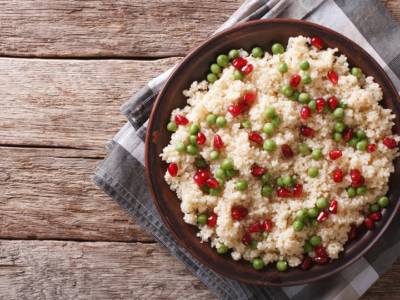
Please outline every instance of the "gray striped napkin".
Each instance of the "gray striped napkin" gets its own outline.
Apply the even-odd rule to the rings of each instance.
[[[94,182],[116,201],[138,222],[161,243],[221,299],[342,299],[349,300],[358,298],[388,269],[400,254],[400,218],[396,218],[380,240],[366,255],[349,267],[335,275],[312,284],[282,288],[259,287],[242,284],[219,275],[202,265],[176,243],[162,222],[152,202],[144,177],[144,135],[146,128],[146,122],[154,99],[169,73],[165,73],[151,81],[125,104],[122,110],[129,120],[113,139],[109,147],[109,154],[96,171]],[[400,27],[378,0],[302,0],[296,1],[274,0],[268,1],[254,0],[245,2],[221,28],[227,28],[237,23],[259,18],[281,17],[306,19],[329,27],[349,37],[369,52],[381,64],[399,91],[400,88]]]

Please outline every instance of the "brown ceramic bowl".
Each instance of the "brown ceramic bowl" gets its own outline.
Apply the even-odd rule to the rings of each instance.
[[[186,100],[182,93],[193,81],[205,79],[209,67],[219,53],[226,53],[233,48],[251,49],[255,44],[269,50],[272,44],[278,41],[285,45],[289,37],[300,35],[321,37],[327,47],[337,48],[348,57],[350,65],[361,67],[365,74],[373,76],[382,89],[384,94],[383,106],[391,108],[396,115],[396,125],[393,129],[395,133],[400,134],[400,111],[398,95],[389,78],[375,60],[365,51],[349,39],[340,34],[329,29],[309,22],[285,19],[275,19],[250,22],[225,31],[211,38],[191,52],[179,65],[172,74],[159,95],[153,108],[149,122],[146,140],[146,166],[150,189],[152,191],[154,203],[165,224],[179,243],[183,247],[203,264],[220,274],[247,284],[278,286],[284,286],[304,284],[329,276],[341,270],[357,260],[361,256],[378,240],[394,217],[400,204],[398,200],[400,188],[395,182],[400,182],[399,160],[396,160],[396,172],[390,177],[390,206],[383,211],[383,217],[375,230],[367,232],[361,228],[357,240],[347,243],[339,259],[322,266],[315,266],[306,272],[296,268],[291,268],[286,272],[278,272],[274,266],[269,266],[262,271],[255,271],[248,261],[235,261],[228,255],[218,255],[215,250],[210,247],[209,243],[201,243],[196,236],[197,228],[183,222],[183,214],[180,209],[180,201],[164,180],[166,165],[159,156],[163,148],[169,143],[170,135],[166,130],[171,111],[177,107],[182,107],[186,105]]]

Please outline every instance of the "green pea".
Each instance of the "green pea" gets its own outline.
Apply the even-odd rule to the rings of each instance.
[[[226,176],[225,171],[222,169],[220,168],[216,170],[215,175],[216,178],[219,179],[225,180]]]
[[[262,175],[261,180],[262,184],[267,184],[271,182],[272,178],[272,174],[268,173],[266,173]]]
[[[207,167],[207,163],[205,159],[202,157],[197,157],[195,160],[195,166],[198,168],[203,168]]]
[[[304,222],[307,219],[308,215],[307,210],[305,209],[299,209],[301,210],[297,211],[296,215],[296,219]]]
[[[222,189],[218,188],[213,189],[215,188],[210,188],[210,195],[213,196],[219,196],[221,192],[221,190]]]
[[[231,49],[228,54],[229,58],[232,60],[238,57],[239,57],[240,53],[239,50],[235,49]]]
[[[339,107],[335,109],[333,113],[334,118],[338,120],[342,120],[344,117],[345,113],[343,108]]]
[[[233,77],[234,75],[234,80],[243,80],[244,78],[244,74],[238,70],[234,70]]]
[[[272,152],[276,150],[277,146],[274,140],[268,139],[264,141],[263,145],[263,149],[269,152]]]
[[[209,73],[207,76],[207,80],[209,83],[213,83],[218,79],[216,75],[212,73]]]
[[[192,145],[187,145],[186,148],[186,152],[191,155],[196,155],[198,154],[198,150],[196,146]]]
[[[347,108],[347,104],[341,101],[338,106],[341,108],[346,109]]]
[[[366,138],[366,135],[364,131],[360,129],[359,128],[356,132],[356,135],[358,139],[362,139]]]
[[[348,145],[352,147],[355,148],[357,143],[358,143],[358,139],[354,137],[348,142],[350,144]]]
[[[171,121],[171,123],[170,121],[167,125],[167,130],[173,132],[175,132],[177,129],[177,125],[176,123]]]
[[[276,264],[276,266],[277,270],[283,272],[287,270],[288,266],[287,262],[282,260],[279,260]]]
[[[226,67],[229,63],[229,57],[227,55],[223,54],[219,55],[218,54],[217,60],[217,64],[221,67]]]
[[[381,196],[378,200],[378,204],[381,208],[385,208],[389,205],[389,201],[388,197],[384,196],[382,198]]]
[[[251,128],[251,122],[249,120],[245,120],[241,123],[244,128],[249,129]]]
[[[250,248],[254,250],[257,249],[258,242],[256,240],[252,240],[250,244]]]
[[[287,97],[288,97],[292,96],[293,92],[294,92],[292,87],[289,85],[285,85],[281,87],[281,92]]]
[[[222,244],[221,243],[217,249],[217,253],[219,254],[223,254],[227,253],[229,249],[226,245]]]
[[[311,99],[309,94],[304,92],[302,94],[301,92],[298,98],[298,101],[303,104],[307,104]]]
[[[321,159],[323,155],[321,149],[317,148],[315,149],[313,149],[311,155],[314,160],[319,160]]]
[[[316,218],[318,216],[319,212],[317,208],[313,207],[313,208],[308,209],[307,213],[310,218]]]
[[[285,62],[281,63],[278,67],[278,71],[281,73],[286,73],[288,71],[288,67],[286,63]]]
[[[224,128],[225,127],[227,122],[225,117],[223,116],[218,116],[216,120],[216,123],[217,127],[222,128]]]
[[[261,270],[263,269],[265,265],[262,259],[260,258],[254,258],[252,261],[252,267],[256,270]]]
[[[307,144],[302,143],[298,145],[298,150],[302,155],[306,155],[310,154],[311,150],[308,146]]]
[[[334,141],[339,142],[341,142],[343,138],[341,133],[337,132],[336,131],[333,135],[333,137]]]
[[[206,122],[210,127],[210,125],[214,125],[216,122],[217,116],[213,114],[208,114],[206,118]]]
[[[294,221],[292,226],[293,226],[294,231],[298,232],[303,230],[304,226],[304,222],[300,220],[295,220],[297,221]]]
[[[200,131],[200,127],[198,123],[194,123],[192,124],[191,124],[189,128],[189,132],[191,135],[195,135]]]
[[[350,187],[347,189],[347,193],[350,198],[352,198],[356,196],[356,189],[352,187]]]
[[[271,123],[276,127],[274,128],[278,127],[281,122],[281,121],[280,117],[276,115],[277,116],[275,116],[271,119]]]
[[[329,205],[328,200],[325,198],[318,198],[316,202],[316,204],[317,208],[322,209],[324,209],[328,207]]]
[[[287,187],[292,186],[293,182],[292,177],[288,175],[286,175],[282,177],[282,179],[283,185]]]
[[[224,159],[221,163],[221,168],[226,171],[227,170],[233,170],[234,168],[234,164],[232,159],[228,158]]]
[[[270,137],[274,134],[275,130],[275,126],[271,123],[266,123],[263,128],[263,132],[267,134]]]
[[[357,67],[353,67],[351,70],[351,74],[359,79],[360,78],[362,77],[363,73],[361,69]]]
[[[177,143],[175,147],[175,148],[177,152],[182,153],[185,151],[186,147],[183,143]]]
[[[276,184],[281,187],[285,186],[284,185],[283,178],[282,177],[278,177],[276,181]]]
[[[280,54],[284,53],[285,50],[284,49],[283,45],[279,43],[274,43],[271,48],[272,53],[275,54]]]
[[[365,151],[367,147],[368,143],[369,142],[365,139],[362,140],[358,142],[357,142],[356,146],[357,150],[361,151]]]
[[[271,107],[267,107],[264,113],[265,118],[270,119],[271,119],[276,116],[276,111],[274,107],[270,106]]]
[[[346,126],[343,122],[336,122],[335,125],[334,129],[336,130],[334,131],[341,133],[345,130]]]
[[[197,218],[197,224],[201,225],[205,225],[207,222],[208,216],[206,215],[208,214],[202,213],[198,215]]]
[[[297,101],[300,94],[300,92],[296,90],[295,89],[293,93],[289,98],[290,100]]]
[[[236,175],[237,172],[236,171],[232,169],[227,169],[229,170],[225,170],[225,173],[228,178],[231,178]]]
[[[211,151],[210,155],[210,159],[213,160],[217,160],[219,157],[219,152],[214,150],[212,151]]]
[[[315,100],[311,100],[308,104],[308,105],[312,112],[316,112],[316,102]]]
[[[359,195],[363,195],[367,192],[367,188],[364,184],[363,186],[357,188],[356,190],[356,194]]]
[[[307,172],[308,176],[312,178],[314,178],[318,176],[319,175],[319,171],[318,168],[314,167],[310,167]]]
[[[264,54],[264,52],[261,47],[256,47],[252,49],[252,53],[251,53],[253,57],[257,58],[261,58]]]
[[[248,185],[247,181],[243,179],[240,179],[236,181],[235,185],[235,189],[239,191],[245,191],[247,189]]]
[[[265,232],[262,232],[261,236],[263,237],[261,238],[267,239],[269,235],[270,234],[266,231],[264,231]]]
[[[369,211],[372,212],[378,212],[380,210],[380,206],[379,205],[375,203],[376,204],[371,204],[369,207]]]
[[[306,241],[303,248],[304,253],[309,253],[313,251],[313,247],[309,241]]]
[[[189,138],[189,143],[194,146],[197,146],[197,139],[196,135],[190,135]]]
[[[306,73],[302,75],[302,83],[306,85],[311,83],[312,81],[311,76],[308,74]]]
[[[304,62],[303,60],[300,64],[300,69],[303,70],[308,70],[310,66],[309,62],[306,60]]]
[[[261,191],[261,195],[264,197],[269,197],[269,198],[271,197],[273,193],[273,189],[272,186],[268,185],[263,185]]]
[[[210,66],[210,70],[213,74],[218,75],[221,73],[221,67],[217,64],[213,64]]]
[[[315,246],[319,246],[321,244],[322,240],[320,236],[315,235],[311,237],[310,240],[309,239],[311,245],[315,247]]]

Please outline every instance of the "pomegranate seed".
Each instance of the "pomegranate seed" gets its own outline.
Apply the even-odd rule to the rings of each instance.
[[[217,222],[218,215],[214,213],[213,213],[208,217],[207,222],[208,227],[215,227]]]
[[[314,249],[314,251],[317,256],[324,257],[328,257],[328,256],[324,247],[322,246],[315,246]]]
[[[281,146],[281,152],[283,156],[283,157],[288,158],[290,158],[294,156],[294,154],[291,148],[288,144],[284,144],[282,145]]]
[[[263,143],[263,139],[260,134],[254,131],[253,131],[249,133],[249,140],[254,142],[258,144],[258,145],[262,145]]]
[[[338,83],[338,74],[334,71],[329,71],[327,74],[328,79],[334,84],[334,85]]]
[[[379,212],[376,212],[369,214],[368,218],[372,219],[373,221],[377,221],[381,220],[382,216],[381,212],[377,211]]]
[[[193,178],[196,184],[200,187],[202,187],[206,182],[209,179],[210,175],[208,170],[200,169],[196,172],[196,173]]]
[[[248,232],[251,233],[257,233],[262,231],[262,228],[260,223],[253,223],[255,224],[251,224],[248,228]]]
[[[343,171],[341,169],[337,168],[333,171],[332,175],[333,179],[334,182],[338,183],[342,182],[343,178]]]
[[[246,208],[242,206],[233,206],[231,210],[231,216],[234,220],[238,221],[242,220],[247,216],[248,212],[247,208]]]
[[[334,96],[333,96],[329,98],[328,99],[328,104],[331,110],[335,110],[337,107],[339,103],[338,99]]]
[[[170,163],[168,166],[168,173],[173,177],[175,177],[176,176],[178,171],[178,167],[176,163]]]
[[[240,70],[243,74],[247,75],[253,71],[254,70],[254,66],[251,64],[247,64],[247,65],[241,68]]]
[[[291,191],[283,187],[279,187],[277,190],[277,193],[278,197],[282,197],[284,198],[291,197],[292,195]]]
[[[300,131],[301,135],[302,135],[306,137],[313,137],[315,133],[314,129],[311,128],[305,125],[301,125],[300,127]]]
[[[319,98],[317,99],[316,100],[316,109],[318,113],[322,113],[324,110],[326,102],[325,101],[323,98]]]
[[[315,47],[320,50],[321,49],[323,48],[323,43],[321,39],[317,37],[312,37],[311,40],[311,44]]]
[[[243,67],[247,64],[247,60],[241,57],[239,57],[235,58],[232,62],[232,65],[237,69],[241,69]]]
[[[365,181],[364,177],[361,177],[360,179],[356,181],[352,181],[351,185],[353,188],[357,188],[362,186],[365,182]]]
[[[356,225],[352,224],[351,227],[351,228],[348,234],[348,239],[351,240],[355,240],[357,236],[357,229]]]
[[[271,232],[272,228],[273,225],[272,220],[268,219],[265,219],[262,224],[262,226],[264,230],[264,231],[269,232]]]
[[[251,168],[251,174],[255,177],[260,177],[266,173],[267,169],[257,165],[258,164],[254,164]]]
[[[245,245],[250,245],[250,244],[252,240],[251,235],[249,233],[245,233],[245,234],[242,238],[242,243]]]
[[[346,128],[343,133],[343,140],[346,142],[350,141],[353,136],[353,130],[350,128]]]
[[[219,135],[215,135],[213,139],[213,145],[215,149],[220,149],[224,147],[224,144],[221,137]]]
[[[240,108],[241,112],[244,112],[248,110],[249,109],[249,105],[243,100],[241,100],[238,104]]]
[[[303,120],[307,120],[311,115],[311,108],[307,106],[303,106],[300,111],[300,115]]]
[[[228,111],[233,117],[237,117],[242,111],[242,109],[241,105],[237,104],[231,104],[233,105],[229,105],[228,110]]]
[[[297,74],[296,74],[292,76],[290,80],[290,85],[293,87],[297,87],[299,84],[301,80],[301,76]]]
[[[333,199],[332,199],[329,206],[329,209],[328,209],[330,213],[335,214],[337,213],[338,204],[337,200]]]
[[[357,169],[354,169],[350,170],[350,174],[349,172],[352,181],[357,181],[361,180],[362,176],[361,172]]]
[[[320,223],[324,222],[325,221],[329,218],[329,212],[326,210],[322,210],[324,211],[321,211],[317,217],[317,222]]]
[[[327,256],[318,256],[314,257],[315,264],[316,262],[319,265],[323,265],[327,263],[329,259]]]
[[[256,93],[252,92],[246,92],[244,95],[243,99],[246,104],[250,106],[251,105],[253,104],[256,98]]]
[[[187,125],[189,122],[187,118],[181,115],[177,114],[175,117],[175,123],[179,125]]]
[[[371,153],[375,151],[376,151],[377,146],[375,145],[377,144],[368,144],[367,148],[367,152]]]
[[[370,218],[366,217],[368,218],[365,218],[364,223],[365,227],[369,230],[373,230],[375,227],[374,221]]]
[[[394,139],[389,137],[385,137],[383,140],[383,143],[387,148],[392,149],[396,148],[397,147],[397,143]]]
[[[206,137],[203,133],[200,132],[197,134],[196,141],[198,145],[203,145],[206,141]]]
[[[214,178],[211,178],[207,179],[206,183],[209,188],[215,189],[219,187],[219,182]]]
[[[303,188],[302,184],[298,183],[297,183],[293,189],[293,196],[296,197],[300,197],[302,193],[303,189]]]
[[[201,177],[199,174],[195,174],[193,178],[196,184],[200,187],[201,187],[206,183],[204,182],[207,181],[202,178]]]
[[[342,155],[342,151],[340,150],[332,150],[331,152],[330,150],[329,156],[331,160],[335,160],[341,157]]]
[[[312,264],[312,259],[310,257],[306,257],[306,259],[305,257],[301,265],[300,264],[300,268],[303,270],[307,270],[310,269],[310,268]]]

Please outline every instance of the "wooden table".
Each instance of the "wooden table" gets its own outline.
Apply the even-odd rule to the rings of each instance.
[[[214,1],[185,0],[143,1],[116,0],[71,1],[67,0],[35,1],[0,0],[0,55],[0,156],[0,215],[0,299],[137,299],[156,298],[214,299],[204,285],[135,224],[120,207],[94,186],[91,179],[95,168],[105,155],[104,147],[126,120],[119,112],[119,107],[136,90],[151,78],[175,63],[190,49],[202,41],[238,7],[240,0]],[[364,299],[391,299],[400,297],[400,261],[369,290]],[[400,0],[386,0],[385,3],[400,22]]]

